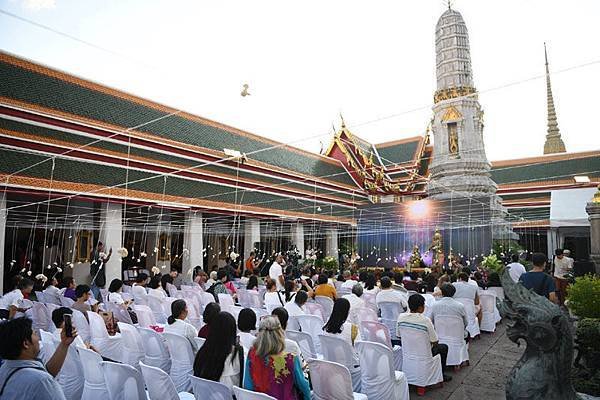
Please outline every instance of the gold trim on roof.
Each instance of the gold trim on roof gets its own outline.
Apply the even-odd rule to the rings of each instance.
[[[442,118],[442,122],[453,121],[461,120],[463,118],[462,114],[454,107],[452,106],[447,108]]]

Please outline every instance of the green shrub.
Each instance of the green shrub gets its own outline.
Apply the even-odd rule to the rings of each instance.
[[[576,342],[578,354],[581,358],[574,366],[572,373],[572,379],[575,389],[579,392],[596,396],[600,395],[600,319],[584,318],[578,322],[576,330]]]
[[[504,269],[504,266],[500,259],[499,260],[495,253],[490,255],[485,257],[484,257],[482,263],[481,261],[481,266],[489,270],[490,271],[496,272],[501,275]]]
[[[322,265],[323,268],[329,271],[337,271],[338,267],[338,260],[334,257],[330,256],[326,256],[328,257],[323,258]]]
[[[575,283],[568,287],[567,292],[568,306],[574,314],[581,318],[600,318],[600,278],[590,275],[576,278]]]

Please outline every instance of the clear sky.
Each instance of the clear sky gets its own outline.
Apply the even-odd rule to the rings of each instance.
[[[376,143],[422,134],[429,120],[435,84],[434,30],[437,19],[447,6],[440,0],[403,0],[375,1],[329,0],[325,1],[243,0],[198,1],[190,0],[0,0],[0,8],[120,54],[112,54],[0,14],[0,49],[79,76],[283,142],[318,152],[321,140],[326,148],[332,136],[332,124],[339,128],[339,112],[356,135]],[[597,115],[600,89],[600,0],[559,1],[555,0],[455,0],[453,7],[462,13],[469,29],[474,77],[485,113],[485,138],[488,157],[493,160],[541,155],[546,131],[546,98],[544,74],[543,41],[548,43],[551,70],[555,72],[587,63],[597,63],[555,74],[551,77],[559,124],[568,151],[600,150],[600,134],[597,122],[590,117]],[[249,83],[251,96],[241,98],[242,83]]]

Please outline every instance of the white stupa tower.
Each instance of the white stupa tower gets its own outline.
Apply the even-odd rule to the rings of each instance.
[[[430,181],[427,187],[429,197],[436,199],[444,199],[452,197],[492,196],[496,193],[497,185],[489,178],[490,164],[486,156],[483,137],[483,114],[473,80],[468,33],[466,25],[460,13],[449,7],[441,16],[437,22],[435,34],[437,90],[434,96],[432,127],[434,143],[433,160],[430,167]]]

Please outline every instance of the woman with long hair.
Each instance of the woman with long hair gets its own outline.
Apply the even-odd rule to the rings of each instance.
[[[258,291],[258,278],[256,275],[252,275],[248,278],[248,282],[246,288],[248,290],[253,290]]]
[[[236,343],[237,331],[235,318],[229,313],[225,312],[219,312],[212,322],[212,327],[206,341],[196,355],[193,368],[194,375],[201,378],[219,382],[224,384],[231,388],[234,386],[239,386],[243,381],[242,377],[244,361],[244,356],[242,347]]]
[[[360,330],[357,325],[347,321],[350,309],[350,302],[345,298],[340,298],[335,300],[331,316],[323,328],[326,334],[339,337],[341,338],[353,346],[356,341],[361,340]],[[354,356],[356,361],[358,362],[358,356],[355,352]]]
[[[173,284],[174,281],[173,278],[170,274],[165,274],[163,275],[162,275],[160,283],[161,283],[161,287],[165,294],[165,296],[168,296],[167,283]]]
[[[250,349],[245,366],[244,388],[250,390],[267,394],[280,400],[310,400],[310,390],[308,382],[304,376],[299,357],[292,353],[285,352],[285,335],[278,318],[274,316],[267,316],[260,321],[258,334],[254,346]]]
[[[372,273],[368,273],[366,279],[364,287],[364,291],[367,293],[374,293],[376,294],[379,290],[378,286],[377,285],[377,281],[374,274]]]
[[[186,337],[191,344],[194,354],[198,349],[197,345],[194,339],[198,333],[195,327],[186,321],[188,313],[187,305],[184,299],[178,299],[171,303],[171,314],[167,320],[167,324],[164,329],[165,332],[177,334]]]
[[[203,312],[203,320],[204,324],[197,335],[202,338],[207,338],[210,332],[213,320],[220,311],[221,313],[221,309],[219,304],[215,302],[211,302],[206,305]]]

